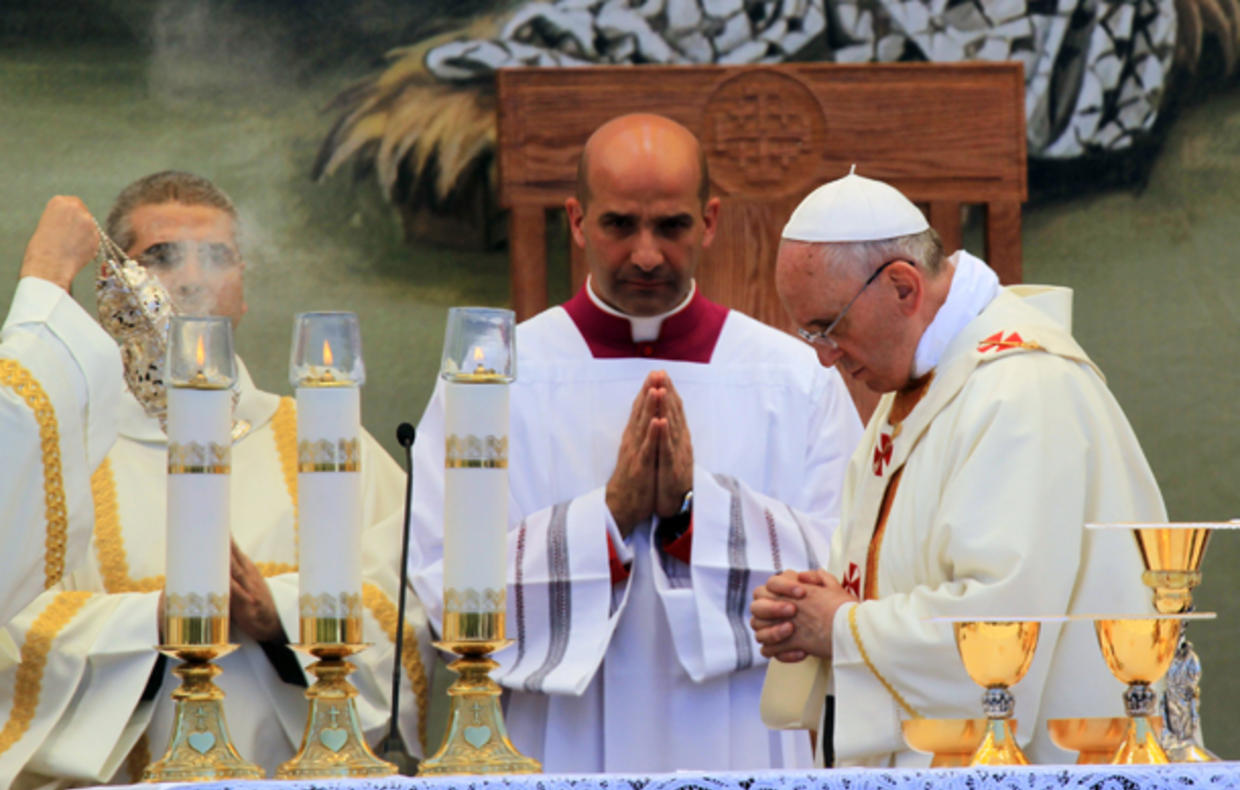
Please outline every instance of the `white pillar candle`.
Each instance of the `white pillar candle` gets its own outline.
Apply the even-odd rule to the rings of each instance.
[[[360,389],[354,386],[305,386],[297,388],[299,471],[298,481],[299,545],[299,588],[302,617],[337,618],[360,616],[362,484],[360,470]]]
[[[491,379],[488,383],[467,383],[459,379],[445,381],[444,592],[446,611],[469,612],[503,612],[506,582],[508,483],[507,463],[508,453],[509,399],[508,385]]]
[[[202,389],[171,387],[167,389],[167,425],[168,447],[166,563],[166,616],[226,617],[228,612],[230,537],[229,521],[230,437],[232,418],[232,392],[228,389]]]

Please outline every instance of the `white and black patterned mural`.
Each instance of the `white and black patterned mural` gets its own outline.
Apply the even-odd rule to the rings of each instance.
[[[1126,152],[1148,140],[1170,103],[1170,91],[1203,68],[1222,78],[1232,73],[1240,30],[1240,4],[1235,0],[554,0],[502,4],[503,10],[470,18],[462,28],[392,52],[388,69],[340,96],[337,121],[323,147],[315,172],[321,178],[350,161],[376,173],[389,198],[450,202],[479,171],[493,144],[491,75],[505,67],[623,64],[753,64],[816,60],[852,63],[911,61],[1022,61],[1025,70],[1028,150],[1034,160],[1061,160]]]

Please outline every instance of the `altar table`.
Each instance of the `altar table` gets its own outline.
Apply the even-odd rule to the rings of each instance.
[[[402,777],[377,779],[319,780],[285,782],[272,780],[186,784],[134,785],[130,789],[175,788],[179,790],[223,790],[231,787],[252,790],[1072,790],[1218,790],[1240,787],[1240,761],[1205,764],[1177,764],[1162,766],[1040,766],[1004,768],[912,769],[840,769],[827,771],[683,772],[668,774],[575,774],[514,776],[458,776],[429,779]]]

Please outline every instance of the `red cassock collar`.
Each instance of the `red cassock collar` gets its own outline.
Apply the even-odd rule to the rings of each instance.
[[[658,338],[649,342],[633,343],[630,323],[627,319],[604,312],[591,299],[584,285],[572,298],[562,305],[579,330],[595,358],[622,358],[639,357],[703,363],[709,362],[727,316],[728,309],[705,298],[698,289],[686,307],[663,321]]]

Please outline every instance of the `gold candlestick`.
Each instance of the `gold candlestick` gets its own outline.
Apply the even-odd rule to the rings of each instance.
[[[447,692],[451,701],[449,721],[441,747],[433,756],[421,763],[418,776],[477,774],[519,774],[540,773],[543,769],[539,762],[523,755],[513,746],[507,734],[499,701],[501,688],[488,674],[499,665],[489,655],[513,643],[503,637],[505,614],[501,611],[473,613],[447,612],[444,618],[444,641],[434,643],[439,648],[462,656],[448,666],[459,675]]]
[[[320,659],[308,668],[317,680],[305,693],[310,705],[301,748],[295,757],[280,766],[276,774],[276,779],[350,778],[391,776],[396,773],[396,766],[377,757],[365,741],[358,718],[354,699],[358,692],[346,678],[356,668],[344,659],[369,647],[360,642],[361,624],[360,617],[301,617],[301,632],[303,643],[292,647]]]
[[[225,695],[211,679],[221,671],[212,661],[237,649],[236,644],[209,644],[205,645],[165,645],[158,648],[164,655],[183,661],[172,672],[182,679],[182,684],[171,693],[175,703],[175,714],[168,748],[163,758],[148,766],[143,772],[142,781],[157,783],[235,779],[261,779],[265,775],[260,767],[242,759],[233,745],[227,727],[222,704]],[[205,626],[199,629],[205,633],[217,630]]]

